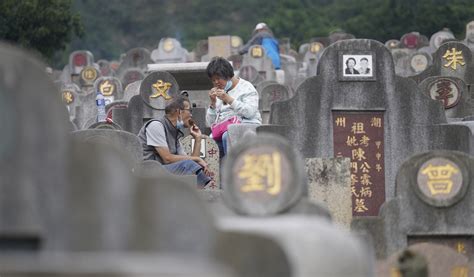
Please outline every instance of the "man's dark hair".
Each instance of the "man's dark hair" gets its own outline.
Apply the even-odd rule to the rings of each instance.
[[[174,113],[175,111],[179,109],[183,110],[185,109],[184,102],[188,102],[190,105],[190,102],[188,98],[184,96],[177,96],[168,104],[166,105],[165,110],[165,114],[169,115],[170,114]]]
[[[216,57],[212,58],[207,67],[207,73],[209,78],[212,78],[212,76],[216,75],[227,80],[233,77],[234,73],[232,65],[225,59],[221,57]]]
[[[360,60],[361,62],[365,60],[366,61],[368,62],[368,59],[364,57],[365,58],[361,58]]]

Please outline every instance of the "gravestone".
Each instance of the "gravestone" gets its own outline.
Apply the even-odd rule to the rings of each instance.
[[[140,94],[139,90],[141,82],[141,80],[139,80],[128,84],[125,88],[124,95],[122,100],[128,102],[133,96],[138,95]]]
[[[305,159],[305,169],[308,181],[308,199],[317,203],[324,203],[328,208],[335,224],[343,227],[348,230],[352,219],[352,193],[361,193],[359,192],[351,191],[351,164],[349,158],[336,158],[332,159],[316,158]]]
[[[64,105],[66,106],[69,113],[69,117],[70,121],[74,121],[76,117],[76,110],[81,107],[82,104],[79,96],[80,94],[80,88],[76,85],[72,83],[68,83],[70,84],[65,84],[61,86],[61,99]]]
[[[309,43],[308,52],[307,50],[305,54],[303,60],[307,67],[307,77],[316,75],[316,72],[317,64],[325,47],[323,43],[316,41]]]
[[[264,77],[262,77],[254,66],[250,65],[243,65],[239,70],[238,74],[235,74],[242,78],[246,80],[255,85],[263,81],[265,81]]]
[[[386,47],[391,50],[394,49],[399,48],[400,46],[400,41],[396,39],[393,39],[386,41],[385,44]]]
[[[206,54],[208,54],[208,41],[207,39],[205,40],[199,40],[196,44],[196,46],[193,52],[194,52],[195,56],[195,60],[194,61],[196,62],[205,61],[201,59],[205,56],[206,56],[206,58],[210,57]]]
[[[404,34],[400,40],[400,48],[416,49],[429,45],[429,42],[426,36],[421,35],[419,32],[412,32]]]
[[[222,181],[224,202],[236,212],[242,214],[256,216],[266,216],[281,213],[293,206],[301,199],[306,192],[306,184],[303,164],[300,155],[283,138],[271,135],[249,136],[245,143],[237,144],[231,148],[224,163]]]
[[[403,49],[399,48],[396,48],[391,50],[391,54],[392,54],[395,72],[396,74],[400,76],[405,77],[409,76],[410,72],[411,64],[410,66],[411,61],[410,56],[414,51],[404,48]]]
[[[474,65],[472,59],[472,52],[467,46],[459,42],[446,42],[439,47],[437,51],[433,55],[433,64],[421,73],[412,77],[412,79],[419,83],[425,79],[432,76],[437,76],[456,77],[462,79],[468,86],[474,83]]]
[[[119,128],[122,129],[122,127],[115,122],[113,114],[114,114],[113,110],[117,109],[121,109],[126,110],[128,107],[128,101],[116,101],[106,105],[105,110],[106,108],[106,112],[107,118],[106,116],[106,121],[109,122],[116,124],[116,125],[121,127]]]
[[[343,31],[335,31],[330,34],[328,38],[329,38],[329,43],[328,45],[332,44],[338,41],[345,40],[354,39],[355,37],[354,35],[347,33]]]
[[[455,77],[435,77],[429,77],[423,80],[419,85],[420,88],[423,93],[432,99],[440,102],[445,110],[446,118],[463,118],[474,114],[474,108],[471,102],[471,98],[469,94],[467,86],[463,80]]]
[[[94,91],[99,92],[104,96],[105,101],[106,105],[118,100],[122,99],[124,94],[123,92],[122,85],[119,79],[114,77],[99,77],[94,83]]]
[[[330,46],[324,51],[318,66],[319,75],[307,79],[299,87],[294,97],[286,101],[273,103],[269,122],[278,126],[262,125],[257,129],[257,133],[267,131],[282,134],[291,141],[293,146],[307,158],[317,157],[328,158],[343,156],[351,158],[351,185],[358,193],[363,190],[363,197],[353,196],[353,216],[378,215],[380,206],[387,199],[395,196],[395,176],[402,161],[414,153],[427,150],[444,148],[469,152],[470,131],[464,126],[447,126],[444,111],[439,105],[420,93],[418,88],[413,81],[394,75],[392,57],[385,45],[372,40],[352,40],[338,42]],[[346,75],[345,67],[349,57],[358,60],[365,58],[371,60],[371,74]]]
[[[210,36],[212,37],[208,37],[208,56],[211,57],[219,56],[220,57],[226,58],[230,56],[232,51],[231,38],[232,40],[231,36]]]
[[[256,135],[256,130],[259,125],[260,124],[245,123],[241,123],[239,124],[232,124],[228,126],[228,149],[230,149],[235,145],[246,142],[247,138],[247,136],[251,136]]]
[[[474,21],[470,21],[466,26],[466,35],[464,41],[464,42],[471,50],[474,49]]]
[[[99,67],[99,71],[101,76],[113,76],[115,75],[115,71],[111,68],[110,63],[109,61],[105,60],[102,59],[102,60],[97,61],[97,63]]]
[[[237,71],[239,71],[242,65],[243,60],[243,56],[239,54],[234,54],[236,55],[232,55],[227,58],[228,61],[231,62],[234,69],[234,74]]]
[[[455,277],[472,276],[472,268],[469,264],[467,258],[448,247],[431,243],[418,243],[408,247],[407,249],[394,254],[380,265],[378,267],[377,276],[401,276],[400,269],[406,272],[411,272],[415,271],[415,267],[426,267],[426,276],[437,277],[451,276]],[[405,261],[411,259],[412,263],[401,261],[401,255],[406,255],[407,251],[413,253],[412,256],[421,256],[424,262],[416,261],[414,257],[405,257]],[[419,275],[409,275],[412,276],[421,276]]]
[[[429,53],[421,52],[418,51],[411,54],[409,59],[410,63],[410,67],[411,71],[409,71],[409,76],[415,75],[420,73],[427,69],[432,63],[432,57]]]
[[[472,158],[462,153],[454,151],[437,150],[414,155],[402,165],[397,175],[396,188],[396,197],[385,203],[377,220],[367,224],[374,226],[383,227],[381,232],[371,232],[372,238],[380,243],[375,247],[382,249],[377,256],[386,257],[410,245],[421,242],[430,242],[445,245],[466,256],[471,260],[474,256],[472,218],[471,211],[473,203],[472,198],[474,194],[472,186],[473,181],[470,175],[474,164]]]
[[[243,45],[243,41],[241,37],[237,36],[231,36],[231,55],[238,55],[240,49]]]
[[[150,52],[148,49],[141,47],[137,47],[139,48],[134,48],[129,50],[125,55],[125,56],[120,65],[120,66],[117,71],[118,74],[121,75],[128,69],[131,68],[138,68],[142,70],[146,70],[147,64],[153,63],[153,62],[150,57]]]
[[[209,169],[211,173],[211,177],[215,180],[215,186],[207,186],[203,189],[208,190],[220,190],[220,167],[219,160],[220,162],[219,154],[219,150],[218,146],[215,141],[211,138],[206,136],[202,138],[201,145],[200,156],[208,165]],[[187,155],[191,155],[193,150],[194,144],[194,140],[190,134],[181,140],[181,142],[183,149]]]
[[[80,51],[75,51],[70,54],[69,59],[69,74],[72,75],[80,75],[81,71],[86,67],[88,66],[92,66],[94,62],[94,58],[92,53],[88,51],[82,50],[78,50]]]
[[[67,111],[58,95],[58,89],[44,71],[45,65],[34,59],[31,54],[12,46],[0,43],[0,124],[2,128],[0,139],[0,245],[1,251],[16,250],[38,251],[45,241],[46,232],[44,227],[50,223],[44,216],[54,211],[43,204],[53,200],[51,191],[65,183],[64,162],[70,147],[66,136],[70,126]]]
[[[455,40],[455,36],[454,35],[449,29],[445,28],[442,30],[437,32],[431,36],[429,45],[432,51],[431,53],[434,53],[445,41],[450,40]]]
[[[242,74],[243,67],[249,65],[253,67],[257,70],[259,76],[264,80],[275,80],[275,70],[271,59],[266,55],[265,50],[261,45],[255,45],[250,47],[248,53],[245,54],[243,59],[242,66],[240,69],[239,74]]]
[[[289,87],[279,84],[269,84],[264,87],[260,93],[260,97],[259,110],[261,110],[262,120],[262,124],[266,124],[269,122],[270,110],[272,103],[279,101],[283,101],[289,99]]]
[[[96,95],[92,90],[87,94],[78,95],[82,106],[76,108],[76,114],[75,118],[73,122],[77,125],[79,129],[87,129],[91,125],[97,121],[97,108],[95,99]]]
[[[188,53],[186,49],[182,48],[182,47],[179,41],[173,38],[162,38],[159,43],[158,48],[152,51],[151,55],[151,59],[152,59],[154,63],[182,63],[187,62],[187,57]]]
[[[84,130],[76,131],[71,133],[72,137],[80,141],[89,142],[97,142],[109,145],[114,147],[120,151],[122,151],[126,153],[127,158],[137,165],[143,160],[142,153],[142,147],[140,142],[137,136],[127,132],[116,130],[93,129]]]
[[[124,70],[120,78],[120,79],[122,83],[123,87],[127,88],[128,85],[135,82],[143,80],[145,77],[145,75],[142,69],[136,68],[131,68]]]
[[[274,240],[286,255],[290,268],[291,275],[284,275],[286,271],[282,272],[282,276],[330,276],[334,277],[351,276],[373,276],[373,256],[363,243],[351,234],[336,227],[326,220],[315,216],[291,215],[282,215],[277,217],[259,218],[231,217],[219,219],[218,224],[220,230],[242,234],[256,234]],[[278,254],[278,249],[275,251],[265,255]],[[243,255],[236,250],[238,258]],[[277,265],[282,268],[286,263]],[[259,276],[276,276],[274,275],[255,275]]]

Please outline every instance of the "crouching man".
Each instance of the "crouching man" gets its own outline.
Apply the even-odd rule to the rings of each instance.
[[[193,123],[191,105],[188,99],[182,96],[179,96],[171,101],[165,108],[165,117],[158,119],[153,119],[147,122],[140,130],[138,136],[142,145],[144,160],[155,160],[161,163],[165,169],[172,173],[179,175],[189,175],[193,174],[197,175],[197,182],[199,187],[204,187],[214,180],[209,176],[210,174],[207,163],[199,157],[200,153],[202,135],[198,126]],[[194,148],[191,156],[186,155],[179,141],[184,135],[182,131],[186,128],[190,128],[190,132],[194,139]]]

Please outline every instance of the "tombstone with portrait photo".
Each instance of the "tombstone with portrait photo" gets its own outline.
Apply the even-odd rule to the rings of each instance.
[[[470,21],[466,26],[466,33],[465,38],[463,42],[472,50],[474,51],[474,21]]]

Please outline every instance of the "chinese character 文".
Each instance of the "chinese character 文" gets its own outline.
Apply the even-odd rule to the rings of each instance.
[[[241,178],[246,180],[245,184],[241,187],[241,191],[244,192],[265,191],[272,195],[277,195],[281,189],[281,155],[277,152],[270,154],[262,154],[256,155],[246,154],[244,157],[244,164],[238,175]]]
[[[172,98],[171,96],[167,94],[167,93],[170,87],[171,89],[172,84],[168,82],[164,82],[163,80],[159,80],[154,84],[152,86],[152,90],[156,91],[149,97],[152,98],[157,98],[161,96],[162,97],[166,100],[168,100]]]
[[[456,51],[456,48],[452,48],[450,52],[449,48],[442,57],[448,62],[442,66],[447,67],[451,67],[451,69],[456,70],[457,68],[457,64],[464,66],[465,64],[462,53],[462,51]]]
[[[435,97],[436,99],[441,101],[445,107],[448,106],[449,102],[449,98],[453,98],[454,96],[452,93],[451,81],[444,80],[437,83],[436,84],[437,88],[436,93],[439,95]]]
[[[340,127],[344,127],[346,126],[345,122],[346,118],[344,117],[337,117],[335,123],[336,121],[336,126]]]
[[[365,199],[360,199],[356,198],[355,201],[355,206],[354,211],[360,213],[364,213],[362,212],[368,211],[368,209],[365,204]]]
[[[364,125],[364,123],[360,122],[354,122],[352,128],[351,127],[351,132],[355,134],[365,134]]]
[[[428,176],[428,187],[432,195],[441,194],[447,194],[451,193],[452,185],[453,187],[453,182],[451,178],[453,174],[458,173],[458,170],[450,164],[447,164],[443,166],[434,166],[430,163],[421,173]]]

